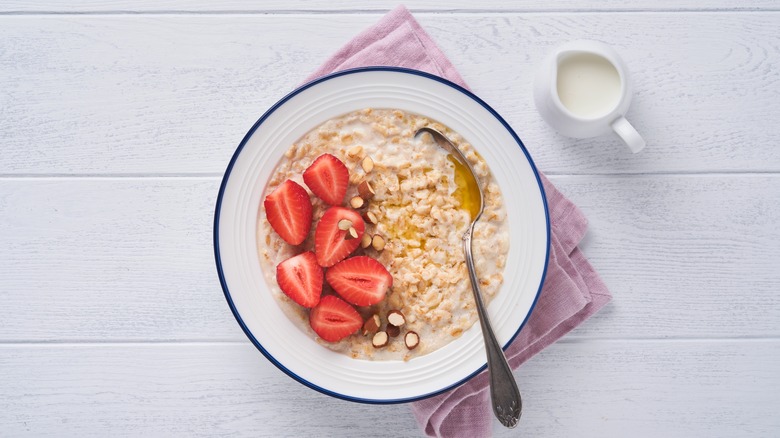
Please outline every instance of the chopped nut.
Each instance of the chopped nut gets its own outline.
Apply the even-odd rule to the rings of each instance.
[[[386,332],[388,336],[393,337],[397,337],[400,333],[400,327],[388,324],[386,328]]]
[[[350,206],[355,209],[360,209],[364,204],[364,199],[358,196],[356,196],[350,199]]]
[[[384,347],[388,344],[389,338],[387,333],[383,331],[380,331],[375,334],[374,335],[372,339],[372,344],[375,348],[379,348]]]
[[[419,336],[416,332],[412,331],[410,331],[405,334],[404,338],[404,342],[406,346],[409,350],[412,350],[416,348],[419,344]]]
[[[351,221],[347,219],[343,219],[338,222],[338,229],[345,231],[349,230],[353,225],[352,221]]]
[[[406,320],[402,312],[398,310],[391,310],[387,316],[388,323],[393,326],[399,327],[403,326]]]
[[[361,164],[361,166],[363,169],[365,173],[369,173],[373,170],[374,164],[373,160],[370,156],[366,156],[363,160]]]
[[[357,156],[361,154],[364,148],[360,145],[356,145],[348,150],[346,154],[350,157],[354,157]]]
[[[383,237],[377,234],[373,236],[371,245],[374,249],[378,251],[382,251],[384,248],[386,243]]]
[[[347,231],[346,235],[345,236],[345,240],[349,240],[356,239],[359,237],[358,233],[354,227],[350,227]]]
[[[378,222],[378,220],[376,216],[373,212],[368,211],[367,210],[363,216],[363,217],[366,222],[376,225]]]
[[[358,192],[361,198],[365,200],[369,200],[373,198],[375,194],[375,192],[369,182],[364,179],[358,186]]]
[[[361,243],[361,247],[365,249],[371,246],[372,241],[372,237],[369,233],[365,233],[362,238]]]
[[[374,314],[366,320],[363,326],[363,336],[370,334],[376,333],[379,329],[381,322],[378,314]]]

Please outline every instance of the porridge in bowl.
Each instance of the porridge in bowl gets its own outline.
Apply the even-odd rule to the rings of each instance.
[[[474,257],[483,297],[487,305],[500,289],[509,246],[508,223],[499,188],[485,163],[470,144],[447,127],[423,116],[392,109],[363,109],[332,119],[309,131],[287,150],[268,182],[258,214],[257,245],[263,272],[278,304],[296,324],[323,346],[360,360],[406,360],[432,352],[457,338],[478,320],[462,247],[462,237],[479,206],[463,175],[467,171],[434,142],[429,134],[414,135],[420,127],[430,127],[443,133],[463,152],[474,170],[484,194],[484,211],[475,227],[473,242]]]

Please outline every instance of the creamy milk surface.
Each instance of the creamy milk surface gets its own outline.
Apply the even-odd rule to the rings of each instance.
[[[414,134],[420,127],[429,126],[445,134],[458,146],[472,165],[485,195],[485,210],[475,229],[473,245],[476,265],[484,300],[488,303],[500,290],[509,247],[509,231],[501,193],[485,162],[463,138],[443,125],[422,116],[391,109],[365,109],[334,118],[313,129],[292,145],[276,168],[265,190],[266,196],[288,178],[305,186],[301,174],[322,153],[332,153],[346,164],[350,172],[350,186],[345,199],[355,196],[357,184],[364,178],[370,181],[376,193],[368,208],[378,219],[378,225],[366,224],[366,232],[383,236],[388,241],[383,251],[359,248],[353,255],[365,255],[375,258],[387,268],[393,278],[393,285],[383,302],[373,306],[356,308],[364,319],[377,312],[385,325],[388,310],[401,310],[407,321],[399,336],[391,340],[388,346],[377,349],[372,346],[371,337],[356,333],[339,342],[331,343],[318,339],[308,324],[308,310],[299,306],[282,293],[275,281],[275,265],[302,251],[282,241],[269,225],[262,203],[259,207],[257,230],[258,251],[267,282],[281,308],[298,326],[323,346],[358,359],[377,360],[408,360],[435,350],[458,338],[478,320],[465,262],[461,238],[471,218],[459,191],[455,165],[427,133],[415,139]],[[311,244],[317,222],[328,206],[311,194],[314,211],[314,222],[309,236],[302,246]],[[403,334],[413,330],[420,335],[420,346],[410,351],[404,345]],[[359,163],[369,155],[375,164],[373,171],[364,174]],[[335,293],[326,285],[323,294]]]
[[[557,73],[557,90],[560,101],[570,111],[577,116],[584,118],[596,118],[607,114],[618,104],[621,94],[621,81],[618,71],[608,60],[598,55],[590,53],[577,53],[566,56],[559,61]]]

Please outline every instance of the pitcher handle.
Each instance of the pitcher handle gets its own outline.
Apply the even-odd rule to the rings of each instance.
[[[641,151],[646,145],[645,141],[631,124],[627,121],[625,117],[621,116],[613,122],[612,121],[611,127],[626,144],[631,150],[634,153]]]

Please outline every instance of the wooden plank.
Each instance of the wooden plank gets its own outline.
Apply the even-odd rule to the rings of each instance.
[[[582,209],[589,221],[589,230],[581,246],[584,252],[611,289],[615,300],[595,316],[593,324],[584,324],[574,336],[676,337],[780,335],[780,297],[777,293],[780,276],[777,262],[780,258],[780,230],[776,225],[780,219],[779,175],[736,176],[732,175],[703,176],[691,175],[676,177],[643,176],[590,178],[585,176],[553,178],[555,184]],[[762,328],[754,330],[748,327],[757,321]]]
[[[377,406],[356,404],[333,399],[304,387],[277,370],[248,343],[234,344],[0,345],[0,375],[4,376],[0,400],[0,430],[11,436],[80,436],[86,434],[104,436],[306,436],[375,437],[420,436],[408,405]],[[780,400],[780,384],[775,363],[780,355],[780,340],[708,342],[631,341],[564,343],[552,346],[515,372],[525,401],[520,431],[530,436],[624,437],[684,437],[691,436],[726,437],[770,437],[780,426],[775,410]],[[495,427],[496,436],[516,436],[518,432]]]
[[[498,110],[516,128],[542,170],[557,174],[676,172],[780,172],[780,150],[775,145],[780,129],[768,115],[780,112],[780,56],[780,13],[765,12],[730,14],[713,13],[475,14],[421,13],[418,19],[451,58],[475,91]],[[350,38],[378,18],[377,14],[239,15],[118,15],[0,16],[0,103],[1,173],[6,175],[115,174],[221,174],[237,143],[262,112],[291,89]],[[635,83],[635,98],[628,116],[648,140],[647,150],[633,156],[612,136],[577,141],[559,136],[543,123],[532,104],[531,81],[536,67],[555,44],[584,37],[607,41],[624,56]]]
[[[125,180],[88,178],[84,179],[18,180],[1,182],[0,209],[2,213],[2,243],[4,263],[0,264],[0,278],[4,279],[0,293],[5,309],[15,309],[3,317],[0,339],[93,339],[156,339],[241,339],[243,334],[233,318],[222,294],[214,265],[212,238],[213,211],[219,183],[216,179],[187,179]]]
[[[368,3],[355,0],[314,1],[294,0],[272,0],[260,2],[245,0],[230,0],[216,3],[203,0],[185,1],[181,0],[143,1],[133,2],[125,0],[83,0],[75,3],[58,0],[50,0],[32,3],[16,0],[7,0],[0,4],[0,12],[5,13],[86,13],[201,12],[235,13],[260,12],[382,12],[396,7],[399,3],[388,0],[379,0]],[[488,0],[477,3],[467,1],[416,0],[404,4],[413,11],[428,11],[457,12],[480,11],[512,12],[519,11],[533,12],[542,11],[647,11],[670,10],[706,10],[731,11],[754,10],[777,10],[777,4],[769,0],[753,0],[736,4],[725,0],[712,0],[705,2],[690,0],[681,1],[661,0],[650,4],[636,0],[603,0],[593,1],[565,0],[552,3],[539,0],[519,2],[509,2],[498,0]]]
[[[219,182],[217,178],[34,178],[0,180],[0,246],[3,250],[0,296],[5,311],[0,323],[0,341],[235,340],[244,339],[225,302],[215,272],[211,242],[213,208]],[[780,208],[777,195],[778,175],[662,176],[553,177],[553,181],[584,210],[591,223],[583,248],[615,296],[615,300],[574,335],[591,338],[737,337],[780,336],[780,296],[776,293],[780,278],[776,262],[780,257]]]

